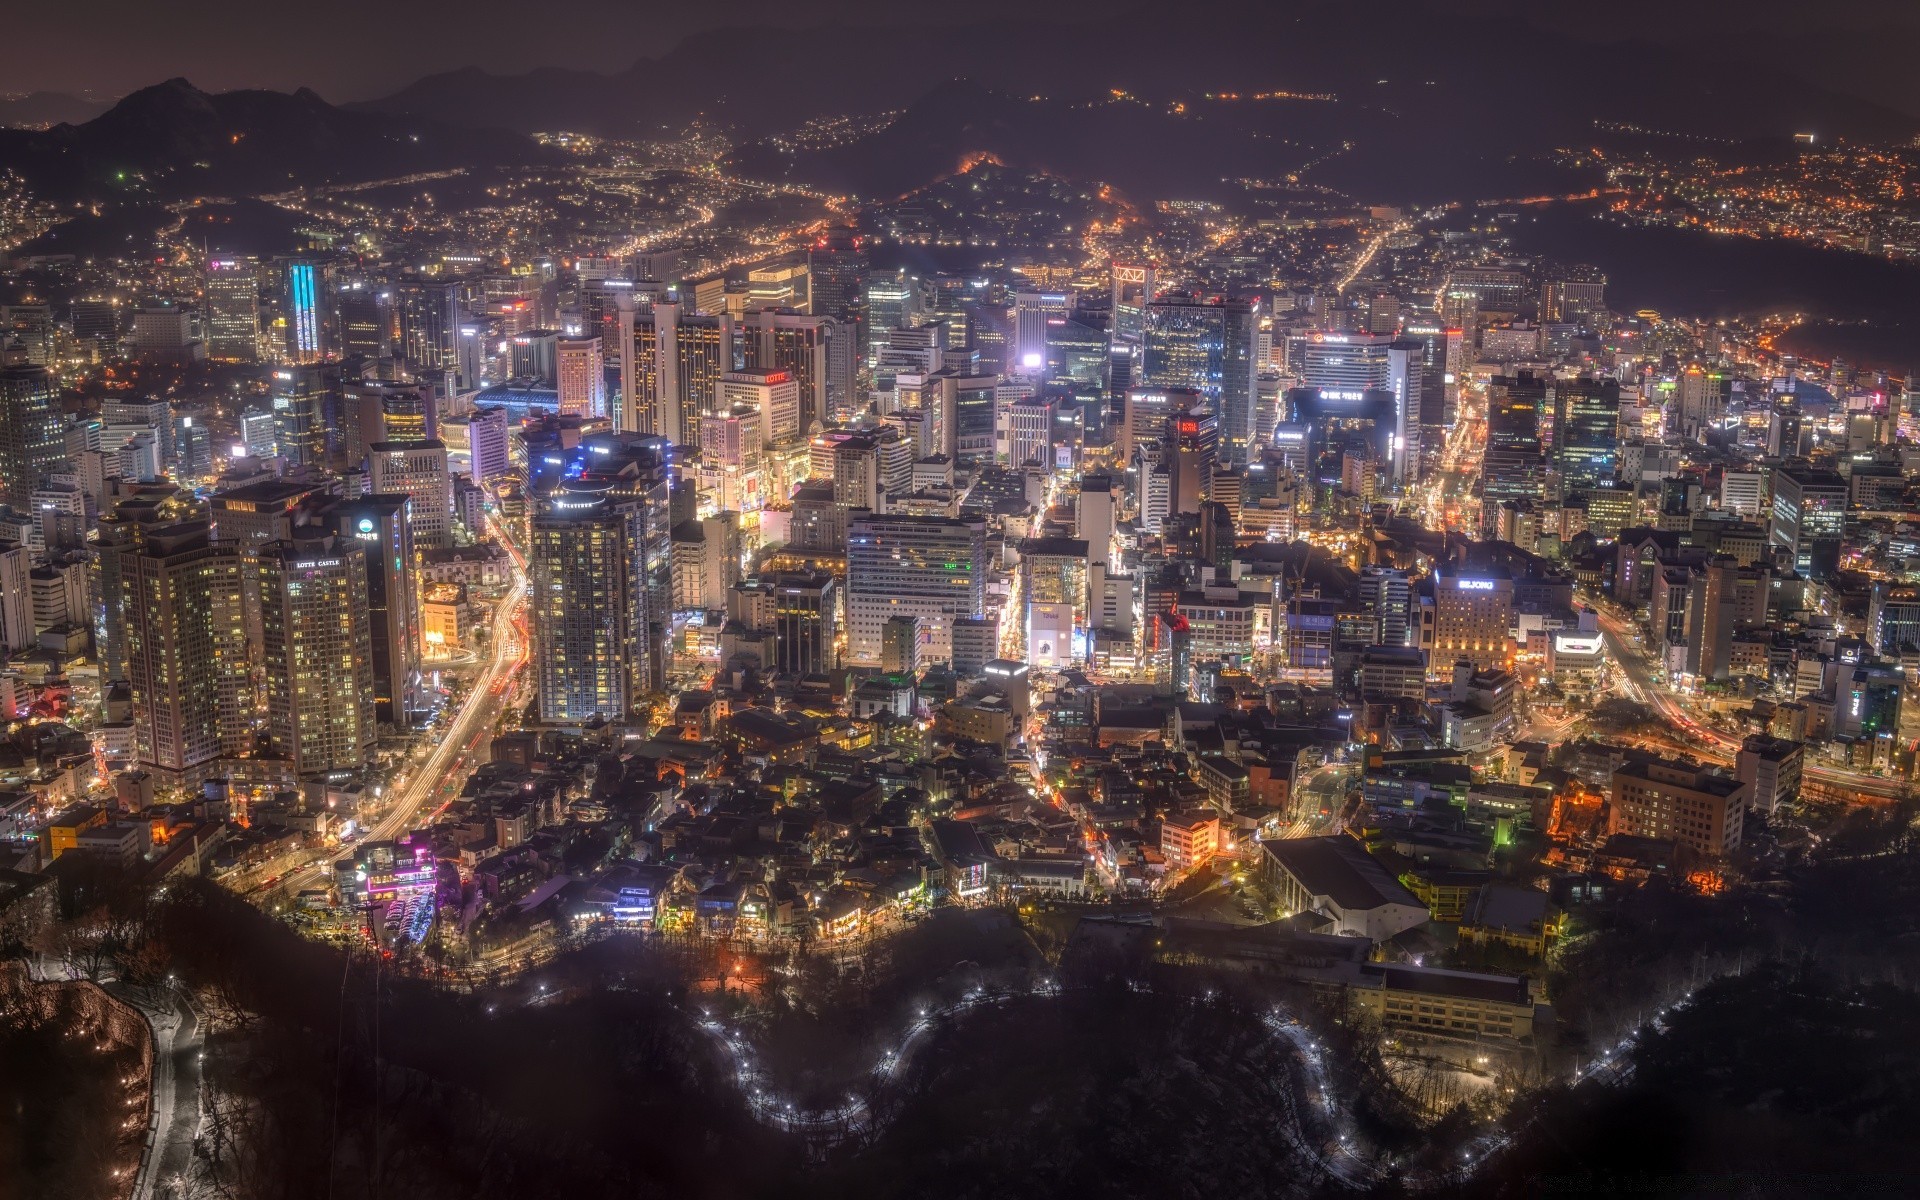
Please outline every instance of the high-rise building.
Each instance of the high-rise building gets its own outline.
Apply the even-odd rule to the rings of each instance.
[[[47,472],[66,459],[66,447],[56,385],[48,369],[30,364],[25,350],[16,343],[0,347],[0,485],[5,503],[21,511],[29,511],[31,496]]]
[[[736,368],[735,323],[731,314],[688,314],[675,302],[657,302],[647,311],[634,313],[630,359],[623,359],[623,399],[634,430],[666,438],[676,445],[695,445],[701,416],[716,409],[719,379]]]
[[[1438,571],[1433,577],[1434,601],[1434,638],[1431,661],[1438,665],[1466,659],[1479,669],[1508,666],[1513,647],[1512,631],[1515,588],[1513,579],[1487,574],[1464,574]]]
[[[918,281],[902,272],[868,277],[864,286],[864,304],[863,331],[866,337],[862,357],[867,368],[877,365],[879,345],[884,344],[884,334],[896,328],[919,326],[922,307]]]
[[[982,616],[988,567],[985,524],[982,520],[882,515],[863,512],[851,515],[847,532],[849,662],[876,666],[880,661],[882,632],[888,618],[905,615],[919,618],[929,661],[950,661],[953,621]]]
[[[326,273],[319,263],[309,260],[295,259],[286,263],[284,269],[285,287],[284,304],[287,326],[284,353],[287,361],[298,364],[313,363],[327,357],[330,348],[327,337],[326,304]]]
[[[862,288],[868,267],[867,257],[858,238],[850,228],[836,226],[820,236],[810,248],[808,266],[811,296],[810,311],[815,315],[827,317],[844,324],[856,313],[862,303]]]
[[[248,557],[260,610],[260,658],[265,681],[268,739],[274,753],[285,758],[297,778],[317,778],[358,771],[369,761],[377,744],[378,733],[365,545],[356,539],[325,537],[272,542],[254,549]]]
[[[1837,569],[1848,501],[1848,482],[1836,473],[1794,466],[1774,472],[1774,494],[1770,539],[1792,556],[1794,569],[1814,579],[1826,579]]]
[[[1620,399],[1618,382],[1610,380],[1580,379],[1556,381],[1552,386],[1554,415],[1552,451],[1562,497],[1582,494],[1617,477]]]
[[[559,337],[556,347],[556,381],[559,411],[565,415],[599,418],[608,415],[605,376],[605,367],[601,338],[597,336]]]
[[[408,494],[374,494],[336,502],[321,515],[322,525],[341,541],[351,540],[363,546],[376,712],[378,719],[403,730],[411,727],[413,712],[420,707],[422,646],[421,605],[416,582],[416,563]]]
[[[1134,353],[1143,343],[1147,318],[1147,307],[1153,301],[1155,293],[1155,269],[1150,265],[1124,265],[1115,261],[1111,266],[1111,345],[1116,356],[1124,349]]]
[[[1069,293],[1023,292],[1016,293],[1014,308],[1014,356],[1012,372],[1039,378],[1044,375],[1047,361],[1046,333],[1049,319],[1069,317],[1072,311],[1073,297]]]
[[[1208,302],[1193,296],[1168,296],[1148,305],[1141,369],[1141,385],[1150,388],[1189,388],[1199,391],[1211,404],[1220,425],[1221,461],[1244,467],[1252,449],[1257,366],[1255,352],[1258,304],[1241,301]]]
[[[851,380],[835,380],[833,344],[839,333],[833,318],[765,309],[748,313],[739,324],[740,357],[747,370],[787,372],[797,388],[799,435],[806,436],[815,424],[840,406],[844,399],[835,389],[849,387]]]
[[[782,368],[755,368],[723,374],[719,386],[718,414],[730,414],[743,406],[752,410],[759,427],[760,444],[768,446],[793,444],[807,434],[808,426],[803,419],[799,382],[791,372]]]
[[[741,537],[738,512],[721,512],[702,519],[692,519],[680,522],[671,530],[673,607],[677,611],[692,609],[716,610],[725,609],[728,591],[741,577]]]
[[[452,545],[452,489],[446,445],[436,438],[417,441],[376,442],[367,449],[368,488],[375,494],[406,494],[413,499],[409,509],[414,544],[424,550]]]
[[[396,303],[400,336],[398,351],[413,371],[420,373],[457,369],[464,284],[460,279],[406,282],[397,289]],[[478,378],[458,380],[463,388],[479,387]]]
[[[839,584],[832,574],[822,571],[780,573],[768,580],[772,593],[773,669],[792,674],[823,674],[839,666],[836,647],[841,601]]]
[[[210,258],[206,264],[204,285],[205,297],[207,354],[212,359],[247,362],[256,361],[259,356],[259,267],[254,259],[241,257]]]
[[[1492,528],[1492,516],[1505,501],[1523,501],[1537,504],[1545,500],[1542,426],[1547,407],[1547,379],[1524,372],[1517,377],[1496,377],[1489,383],[1487,401],[1487,430],[1483,453],[1483,530]]]
[[[1674,428],[1685,438],[1702,439],[1707,431],[1724,417],[1726,406],[1726,381],[1722,375],[1694,363],[1682,370],[1676,383],[1675,413],[1677,422]]]
[[[646,602],[635,586],[632,504],[606,492],[560,490],[544,501],[532,519],[529,567],[533,646],[539,709],[543,721],[562,723],[623,719],[649,686],[645,673]]]
[[[276,428],[275,442],[279,453],[295,466],[324,467],[328,463],[329,410],[337,404],[334,394],[340,390],[337,371],[319,364],[305,364],[275,369],[271,383],[270,396]]]
[[[169,786],[192,788],[216,772],[220,758],[243,750],[252,714],[243,580],[246,564],[239,550],[213,545],[206,521],[142,528],[138,540],[116,555],[110,583],[118,588],[112,608],[119,621],[117,646],[131,694],[137,761]]]
[[[335,298],[334,313],[339,332],[340,354],[349,358],[381,359],[393,357],[395,347],[395,316],[392,292],[384,286],[356,279],[350,284],[341,287]]]

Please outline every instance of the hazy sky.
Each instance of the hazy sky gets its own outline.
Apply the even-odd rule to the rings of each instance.
[[[15,3],[0,22],[8,47],[0,86],[9,91],[52,90],[115,95],[180,74],[206,89],[311,86],[332,101],[382,96],[423,75],[470,65],[506,73],[555,66],[611,71],[665,51],[690,32],[732,25],[795,26],[833,21],[958,22],[1009,16],[1118,18],[1135,0],[969,0],[957,6],[908,0],[581,0],[552,6],[516,0],[178,0],[69,0],[65,3]],[[1519,15],[1579,37],[1604,41],[1631,38],[1700,44],[1704,62],[1726,52],[1799,55],[1806,75],[1884,98],[1907,82],[1888,78],[1920,28],[1920,0],[1611,0],[1605,5],[1560,5],[1540,0],[1385,0],[1382,19],[1405,17],[1405,7]],[[1191,5],[1160,1],[1143,10],[1175,21],[1220,11],[1220,0]],[[1265,0],[1261,7],[1268,17],[1295,0]],[[1143,22],[1143,52],[1150,52],[1151,22]]]

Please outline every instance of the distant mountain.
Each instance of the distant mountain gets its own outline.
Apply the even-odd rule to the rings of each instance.
[[[0,130],[0,166],[22,171],[45,194],[78,198],[143,200],[195,195],[240,195],[322,183],[367,180],[453,167],[538,161],[547,153],[521,135],[337,108],[307,89],[290,94],[265,91],[202,92],[184,79],[174,79],[130,94],[101,115],[82,124],[63,124],[43,131]]]
[[[19,96],[0,97],[0,127],[40,128],[61,123],[76,123],[89,120],[103,112],[110,106],[106,103],[62,93],[42,91]]]
[[[1920,126],[1910,115],[1794,78],[1790,60],[1763,64],[1633,42],[1603,45],[1576,42],[1510,17],[1441,19],[1409,0],[1364,5],[1222,0],[1173,17],[1163,7],[1084,23],[998,22],[969,25],[726,30],[700,35],[615,75],[552,69],[508,77],[471,70],[430,77],[359,109],[521,131],[564,128],[615,136],[644,136],[698,117],[734,125],[751,140],[786,131],[815,116],[909,109],[892,127],[853,145],[788,156],[749,146],[740,163],[876,196],[905,190],[975,150],[1111,181],[1129,172],[1160,195],[1197,194],[1225,177],[1266,176],[1319,156],[1309,178],[1369,199],[1396,200],[1508,195],[1539,180],[1538,156],[1595,137],[1595,121],[1736,139],[1779,138],[1801,129],[1870,140],[1907,140]],[[1186,121],[1174,123],[1166,108],[1206,93],[1276,91],[1337,94],[1338,102],[1192,106]],[[1132,92],[1145,106],[1096,105],[1111,88]],[[971,80],[973,91],[952,91],[955,78]]]

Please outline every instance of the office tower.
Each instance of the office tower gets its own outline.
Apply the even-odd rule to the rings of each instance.
[[[244,455],[257,458],[268,458],[277,454],[275,421],[271,409],[250,407],[240,414],[239,421],[240,440],[237,447],[244,451]]]
[[[1014,308],[1014,373],[1037,377],[1044,375],[1046,360],[1046,332],[1049,319],[1068,317],[1072,311],[1073,296],[1066,293],[1024,292],[1016,293]]]
[[[1890,658],[1899,658],[1908,653],[1920,653],[1920,588],[1881,581],[1874,584],[1870,598],[1866,636],[1877,654]]]
[[[1116,527],[1117,499],[1116,480],[1110,475],[1089,475],[1082,478],[1075,500],[1075,536],[1087,543],[1089,565],[1108,565],[1114,561],[1111,546]]]
[[[1088,544],[1077,539],[1043,538],[1023,540],[1019,548],[1022,594],[1025,601],[1026,661],[1039,668],[1069,667],[1076,659],[1075,636],[1086,628],[1088,605]]]
[[[953,621],[983,615],[987,569],[986,530],[983,520],[853,514],[847,532],[849,662],[876,666],[880,660],[882,630],[888,618],[905,615],[919,618],[930,661],[950,661],[952,651]]]
[[[0,347],[0,485],[5,503],[21,511],[27,511],[31,496],[47,472],[66,459],[65,441],[56,385],[48,369],[30,364],[26,351],[15,343]]]
[[[352,541],[363,547],[376,713],[379,720],[402,730],[410,728],[413,711],[420,707],[421,665],[421,606],[416,581],[413,529],[409,519],[410,497],[404,494],[375,494],[337,502],[321,513],[320,524],[341,541]]]
[[[1206,499],[1219,452],[1221,439],[1216,418],[1206,407],[1201,406],[1169,416],[1164,443],[1166,450],[1163,464],[1169,469],[1171,486],[1169,513],[1198,513],[1202,502]]]
[[[129,349],[134,357],[144,362],[184,365],[192,361],[200,349],[197,316],[193,311],[170,300],[154,300],[135,309]]]
[[[730,414],[743,406],[752,410],[759,427],[759,440],[763,446],[790,445],[805,436],[809,425],[803,423],[800,386],[792,372],[778,368],[756,368],[725,373],[720,379],[717,412]]]
[[[746,310],[783,309],[802,314],[811,312],[810,270],[806,261],[763,263],[748,269]]]
[[[1379,644],[1399,647],[1416,646],[1418,638],[1418,611],[1411,584],[1405,571],[1385,567],[1369,566],[1362,571],[1358,585],[1358,596],[1363,607],[1374,619]]]
[[[558,382],[558,350],[561,334],[553,329],[531,328],[512,335],[509,341],[508,357],[509,361],[508,373],[510,378],[552,386]]]
[[[703,468],[721,468],[742,469],[758,466],[765,443],[762,414],[753,406],[741,403],[727,404],[723,402],[724,411],[702,417],[699,446]]]
[[[644,599],[636,594],[632,522],[619,499],[610,495],[561,491],[542,503],[532,519],[529,561],[533,660],[538,669],[537,692],[541,720],[552,723],[581,723],[597,718],[622,720],[648,687],[643,671]]]
[[[1257,303],[1234,301],[1209,303],[1192,296],[1170,296],[1148,305],[1141,369],[1141,385],[1150,388],[1189,388],[1199,391],[1210,402],[1219,424],[1222,460],[1236,466],[1246,465],[1252,444],[1256,370],[1254,347],[1257,324]]]
[[[1676,428],[1683,437],[1700,439],[1725,416],[1726,404],[1726,380],[1717,372],[1709,371],[1696,363],[1688,366],[1680,373],[1676,386]]]
[[[821,674],[838,668],[836,645],[841,602],[839,585],[834,576],[826,571],[784,572],[771,577],[774,643],[772,669],[798,675]]]
[[[1069,389],[1076,398],[1104,414],[1110,350],[1108,331],[1067,317],[1050,317],[1045,326],[1045,355],[1044,380],[1053,386]],[[1105,428],[1104,415],[1097,417],[1095,428]]]
[[[998,377],[965,375],[943,369],[926,378],[923,405],[932,425],[928,440],[934,454],[944,455],[957,462],[975,462],[994,458],[996,451],[996,408]]]
[[[287,325],[284,353],[286,361],[297,364],[315,363],[326,357],[329,351],[325,315],[326,274],[321,265],[313,261],[294,259],[284,265],[284,309]]]
[[[1487,574],[1462,574],[1451,570],[1434,573],[1434,640],[1431,661],[1437,665],[1465,659],[1482,669],[1507,666],[1512,648],[1514,580]]]
[[[277,541],[254,548],[247,557],[259,606],[261,663],[265,682],[268,741],[273,752],[287,760],[294,776],[305,779],[359,771],[373,755],[378,735],[365,545],[356,539],[327,537]]]
[[[1010,407],[1009,449],[1008,464],[1016,468],[1037,464],[1051,468],[1054,461],[1054,426],[1059,407],[1052,398],[1036,396],[1015,401]]]
[[[839,331],[833,318],[769,310],[748,313],[739,325],[740,358],[748,370],[788,372],[797,388],[799,432],[803,436],[845,401],[834,392],[833,347]]]
[[[341,406],[345,428],[341,432],[343,460],[350,465],[358,465],[364,462],[371,446],[378,443],[422,441],[439,436],[437,404],[432,390],[416,384],[360,379],[343,382]]]
[[[191,788],[215,772],[220,758],[243,750],[252,710],[248,686],[248,649],[243,597],[244,560],[237,550],[213,545],[205,521],[145,527],[137,543],[115,556],[116,610],[123,620],[117,649],[124,654],[125,679],[130,685],[137,760],[169,786]]]
[[[883,626],[882,638],[881,671],[888,675],[910,677],[917,675],[920,667],[919,644],[919,621],[911,616],[889,618]]]
[[[139,552],[147,528],[170,523],[157,500],[141,497],[124,500],[100,517],[90,559],[90,591],[94,609],[92,617],[96,647],[103,681],[111,684],[127,681],[125,638],[128,612],[124,586],[126,557]],[[13,648],[12,631],[0,629],[0,643]],[[20,548],[21,571],[25,569],[26,549]],[[5,620],[4,603],[0,601],[0,620]],[[7,570],[0,560],[0,576]]]
[[[459,280],[405,282],[397,288],[396,302],[400,339],[398,348],[400,355],[415,373],[457,370],[464,282]],[[479,387],[477,378],[462,378],[457,382],[464,388]]]
[[[292,466],[325,467],[328,461],[328,410],[336,406],[332,394],[339,390],[338,375],[332,368],[316,364],[306,364],[275,369],[271,383],[270,395],[276,426],[276,444],[278,451]]]
[[[1509,321],[1537,316],[1538,292],[1531,271],[1523,267],[1497,265],[1456,268],[1448,279],[1447,293],[1470,297],[1478,316],[1489,321]]]
[[[1547,379],[1523,372],[1517,377],[1496,377],[1489,383],[1487,403],[1487,430],[1483,456],[1483,531],[1492,527],[1492,515],[1504,501],[1523,501],[1538,504],[1545,499],[1542,450],[1542,421],[1547,405]]]
[[[867,257],[853,229],[837,226],[826,231],[809,247],[808,270],[810,278],[810,311],[815,315],[831,318],[838,322],[847,322],[862,304],[862,288],[868,267]]]
[[[1603,331],[1608,325],[1608,311],[1605,304],[1606,276],[1596,267],[1584,263],[1570,267],[1562,277],[1551,280],[1547,285],[1544,311],[1541,317],[1544,321],[1571,325],[1584,332],[1595,333]]]
[[[357,280],[339,289],[335,299],[335,315],[338,327],[340,352],[343,356],[370,359],[393,358],[395,347],[395,318],[392,292],[383,286]]]
[[[1619,438],[1619,385],[1613,380],[1580,379],[1555,381],[1552,386],[1554,414],[1552,451],[1562,497],[1578,496],[1614,479],[1617,473]]]
[[[1370,335],[1391,336],[1399,329],[1400,303],[1395,293],[1377,288],[1366,297],[1364,309],[1364,331]]]
[[[907,276],[903,271],[892,274],[868,277],[864,286],[864,306],[863,327],[866,339],[861,357],[869,370],[877,364],[878,346],[884,344],[884,334],[896,328],[916,327],[921,323],[922,303],[917,279]]]
[[[1848,482],[1836,473],[1792,466],[1774,472],[1774,499],[1770,534],[1771,542],[1791,554],[1794,570],[1819,581],[1827,578],[1837,569],[1848,501]]]
[[[559,413],[597,419],[608,415],[604,360],[601,337],[596,336],[560,337],[556,344],[556,379]]]
[[[1147,316],[1146,309],[1155,297],[1155,271],[1151,265],[1125,265],[1115,261],[1111,266],[1111,349],[1116,356],[1123,350],[1136,351],[1143,343]]]
[[[259,270],[257,262],[250,258],[210,258],[206,264],[204,283],[207,351],[209,357],[218,360],[247,362],[256,361],[259,356]]]
[[[673,607],[676,611],[725,609],[729,589],[741,579],[742,546],[738,512],[721,512],[706,518],[679,522],[671,529],[671,544]]]
[[[412,498],[410,513],[414,544],[424,550],[452,545],[452,492],[446,445],[435,438],[418,441],[373,443],[367,454],[368,487],[374,494],[404,493]]]
[[[113,353],[118,344],[123,326],[123,311],[117,299],[103,298],[81,298],[73,301],[71,313],[75,340],[94,351],[95,357]]]

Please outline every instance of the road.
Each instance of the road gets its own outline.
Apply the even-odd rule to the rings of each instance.
[[[458,795],[467,773],[458,768],[477,759],[512,698],[516,676],[529,658],[521,622],[528,590],[524,556],[496,526],[498,541],[507,549],[513,564],[513,580],[508,593],[494,608],[490,655],[480,673],[474,677],[463,703],[441,732],[427,758],[409,773],[406,784],[396,789],[385,813],[368,827],[364,841],[389,841],[432,818]],[[288,877],[281,886],[293,895],[320,882],[331,868],[330,855]]]
[[[1601,628],[1610,644],[1612,656],[1621,669],[1623,691],[1627,697],[1648,705],[1681,738],[1690,741],[1690,752],[1696,757],[1725,764],[1733,764],[1742,740],[1696,721],[1670,692],[1655,682],[1648,657],[1632,642],[1632,630],[1624,620],[1604,610],[1596,609]],[[1810,762],[1803,769],[1803,780],[1884,800],[1895,798],[1904,790],[1902,782],[1851,770],[1817,765]]]
[[[197,1015],[177,988],[166,988],[163,1004],[153,999],[136,999],[132,992],[146,990],[113,988],[114,995],[136,1005],[148,1018],[154,1032],[152,1143],[132,1193],[132,1200],[160,1200],[180,1194],[177,1184],[187,1174],[193,1162],[195,1141],[201,1126],[200,1090],[203,1030]]]

